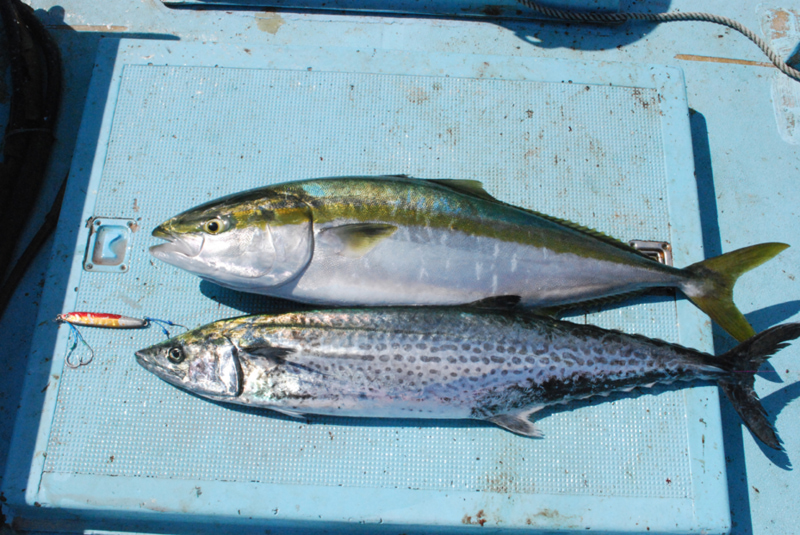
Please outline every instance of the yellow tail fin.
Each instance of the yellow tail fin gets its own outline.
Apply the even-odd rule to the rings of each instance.
[[[692,265],[683,270],[690,275],[690,280],[681,287],[684,294],[697,306],[737,340],[741,342],[755,335],[755,331],[733,302],[733,288],[738,278],[744,273],[766,262],[790,246],[782,243],[766,243],[740,249]]]

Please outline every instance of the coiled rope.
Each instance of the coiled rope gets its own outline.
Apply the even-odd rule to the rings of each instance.
[[[741,33],[758,46],[775,66],[779,70],[796,81],[800,81],[800,71],[789,66],[783,60],[764,40],[742,24],[727,17],[698,12],[638,13],[615,13],[581,12],[567,11],[545,6],[533,0],[517,0],[523,5],[548,17],[570,22],[591,23],[619,24],[631,21],[639,21],[659,23],[663,22],[686,21],[695,21],[710,22],[728,27]]]

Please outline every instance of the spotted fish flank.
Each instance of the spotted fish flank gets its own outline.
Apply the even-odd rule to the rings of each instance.
[[[227,196],[184,212],[159,225],[152,234],[167,241],[149,249],[155,257],[225,287],[322,305],[349,306],[460,305],[491,297],[514,296],[523,308],[554,308],[662,287],[677,288],[740,342],[755,333],[732,301],[732,288],[739,276],[773,257],[789,246],[777,242],[752,246],[680,269],[660,264],[615,239],[567,221],[503,203],[485,192],[479,182],[464,180],[422,180],[401,176],[345,177],[289,182]]]
[[[275,410],[291,415],[314,414],[361,417],[463,419],[487,420],[519,435],[540,436],[528,417],[545,406],[636,387],[700,379],[717,380],[749,427],[767,445],[777,448],[780,444],[752,388],[753,374],[739,372],[756,369],[767,357],[800,335],[800,324],[787,324],[768,330],[719,357],[648,338],[531,315],[451,308],[385,308],[322,311],[246,317],[217,321],[136,353],[138,363],[168,382],[210,399]]]

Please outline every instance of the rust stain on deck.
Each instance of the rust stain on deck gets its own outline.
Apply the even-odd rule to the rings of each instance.
[[[677,54],[674,59],[693,61],[706,62],[752,66],[769,67],[774,67],[773,63],[766,62],[762,62],[730,58],[708,56],[685,54]]]

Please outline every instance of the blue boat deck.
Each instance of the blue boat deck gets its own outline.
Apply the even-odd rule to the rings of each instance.
[[[277,10],[210,2],[174,2],[168,7],[156,0],[133,3],[124,0],[51,2],[35,0],[31,3],[62,49],[65,91],[48,181],[23,241],[32,236],[74,162],[92,162],[97,146],[77,137],[84,109],[102,110],[104,102],[91,102],[90,80],[112,39],[123,39],[129,58],[142,48],[138,62],[157,65],[214,67],[214,62],[254,68],[297,69],[301,63],[315,73],[343,55],[365,54],[357,72],[397,73],[485,80],[502,80],[513,69],[542,69],[538,79],[588,80],[595,75],[604,85],[639,87],[649,65],[677,67],[683,71],[693,163],[696,182],[670,193],[670,212],[681,202],[681,192],[700,203],[697,219],[698,243],[692,253],[710,257],[758,242],[777,241],[793,245],[776,259],[740,279],[734,298],[756,330],[799,318],[800,292],[796,279],[800,262],[800,216],[796,207],[800,161],[800,84],[779,73],[752,43],[736,32],[709,23],[629,24],[618,27],[571,25],[537,21],[509,3],[486,8],[462,2],[388,3],[395,13],[376,13],[380,6],[353,1],[326,4],[275,3]],[[784,442],[785,452],[776,452],[760,445],[744,427],[726,399],[720,402],[725,469],[732,534],[796,532],[795,496],[800,488],[800,476],[792,469],[800,453],[800,371],[797,346],[777,354],[756,380],[756,387]],[[20,402],[31,358],[45,362],[53,356],[31,351],[34,333],[57,327],[42,323],[60,313],[65,295],[56,300],[46,288],[55,283],[47,269],[52,262],[71,265],[74,251],[52,240],[34,262],[0,323],[2,373],[0,377],[0,457],[6,470],[13,427],[36,435],[43,410]],[[765,37],[784,58],[800,43],[800,10],[747,2],[735,5],[717,1],[704,3],[701,10],[731,17]],[[689,316],[699,321],[681,323],[681,341],[721,353],[734,346],[734,341],[702,316]],[[379,159],[389,151],[374,149],[362,172],[405,172],[416,175],[429,169],[445,178],[449,168],[427,167],[414,160],[410,144],[384,163]],[[302,177],[334,175],[345,164],[333,152],[314,155],[314,161],[293,161]],[[602,227],[609,218],[579,214],[592,199],[584,197],[579,205],[554,214]],[[464,530],[505,526],[482,511],[461,524]],[[688,11],[699,9],[692,2],[657,2],[653,11]],[[663,140],[666,161],[681,155],[680,136]],[[538,179],[551,185],[559,180],[556,168],[538,165]],[[79,217],[83,201],[98,192],[74,190],[72,198],[82,204],[64,208]],[[420,518],[436,519],[435,499],[426,507],[416,504]],[[590,529],[561,511],[564,529]],[[570,193],[580,190],[582,169],[571,176]],[[462,160],[453,174],[468,179],[469,162]],[[513,188],[501,191],[509,202],[526,193]],[[694,506],[720,501],[718,496],[698,496]],[[497,507],[523,520],[526,514],[497,502]],[[53,529],[77,529],[79,525],[58,519]],[[289,530],[298,526],[278,521],[263,526]],[[287,64],[269,57],[269,51],[291,58]],[[655,324],[647,334],[670,337]],[[558,521],[543,515],[549,530],[558,528]],[[453,90],[480,93],[482,88],[459,86]],[[397,494],[397,506],[416,511]],[[196,291],[198,283],[187,276],[183,281]],[[431,97],[416,92],[417,106]],[[0,102],[0,119],[8,113],[7,104]],[[347,523],[326,528],[347,532]],[[274,121],[292,122],[278,111]],[[161,200],[166,216],[174,205]],[[478,168],[476,175],[503,171]],[[348,460],[348,449],[332,453]],[[623,2],[621,10],[643,9]],[[205,102],[225,113],[224,104]],[[419,57],[433,58],[421,69]],[[616,5],[585,5],[614,10]],[[272,116],[257,117],[267,126]],[[148,46],[146,40],[158,40],[158,46]],[[619,234],[613,225],[602,230]],[[182,71],[169,76],[193,76]],[[335,514],[322,506],[320,514]],[[49,388],[46,380],[36,391]],[[626,63],[631,74],[625,83]],[[142,527],[131,522],[131,532]]]

